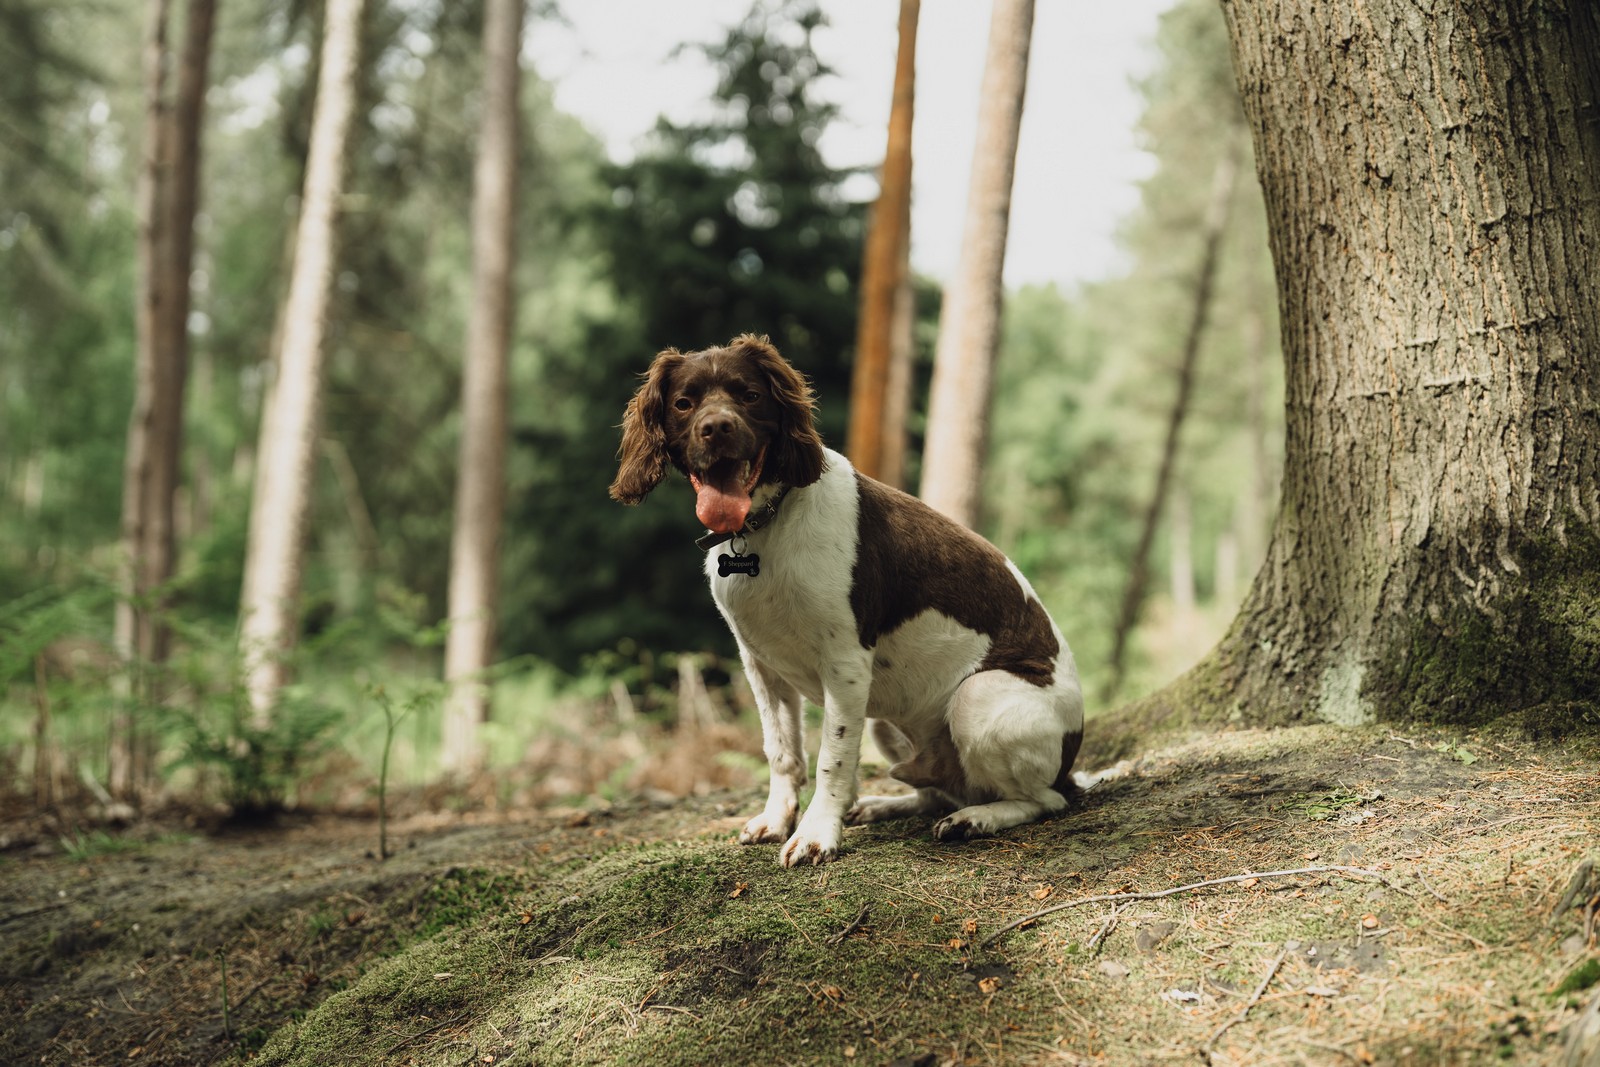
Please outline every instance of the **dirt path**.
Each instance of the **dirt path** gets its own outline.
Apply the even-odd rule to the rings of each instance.
[[[779,871],[770,848],[742,849],[731,838],[757,797],[724,794],[663,807],[400,825],[398,855],[377,863],[372,823],[328,818],[246,835],[77,840],[70,856],[57,846],[0,854],[0,1063],[212,1063],[248,1057],[267,1063],[1151,1063],[1559,1063],[1564,1033],[1600,977],[1594,927],[1600,876],[1551,919],[1581,863],[1600,859],[1600,739],[1546,745],[1502,737],[1321,728],[1217,736],[1149,757],[1063,818],[991,840],[941,847],[917,821],[851,830],[841,862],[818,870]],[[1352,868],[1226,884],[1157,899],[1086,902],[995,937],[1006,923],[1049,905],[1267,870]]]

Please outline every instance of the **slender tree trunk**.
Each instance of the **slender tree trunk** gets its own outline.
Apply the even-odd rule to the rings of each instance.
[[[147,504],[153,464],[151,450],[161,393],[158,368],[160,323],[164,297],[162,264],[168,218],[163,208],[167,178],[169,125],[166,118],[167,32],[169,9],[168,0],[150,0],[143,45],[144,119],[136,206],[139,228],[135,317],[136,349],[134,407],[130,418],[124,462],[120,547],[121,591],[115,610],[113,644],[124,671],[117,693],[110,737],[108,787],[116,797],[132,796],[139,778],[135,765],[137,719],[133,700],[138,687],[132,678],[140,662],[141,600],[147,530]]]
[[[1189,409],[1199,351],[1211,305],[1217,263],[1233,197],[1237,161],[1231,148],[1219,161],[1214,172],[1211,196],[1203,222],[1201,259],[1195,282],[1193,303],[1178,366],[1176,394],[1169,415],[1156,481],[1142,521],[1140,536],[1130,565],[1109,659],[1108,679],[1103,698],[1109,701],[1119,689],[1125,676],[1126,643],[1138,621],[1149,581],[1149,559],[1175,469],[1181,432]]]
[[[1286,366],[1286,456],[1279,516],[1265,565],[1219,650],[1178,685],[1130,713],[1137,732],[1181,708],[1180,718],[1222,718],[1236,707],[1246,723],[1414,715],[1463,723],[1528,708],[1546,730],[1595,716],[1600,653],[1593,622],[1600,614],[1600,358],[1600,122],[1600,8],[1580,0],[1475,4],[1454,0],[1228,0],[1224,5],[1265,199],[1277,274]]]
[[[185,387],[188,361],[189,276],[193,250],[193,225],[197,207],[200,145],[215,0],[189,0],[175,99],[170,108],[166,99],[169,9],[167,0],[152,0],[145,39],[145,143],[138,195],[141,229],[138,257],[139,294],[136,310],[137,358],[134,408],[130,418],[125,459],[122,520],[123,590],[114,619],[114,644],[130,673],[166,659],[169,633],[161,618],[161,591],[172,577],[176,553],[175,504],[180,482]],[[111,792],[124,798],[136,791],[146,776],[148,757],[135,714],[136,699],[145,695],[128,672],[121,681],[111,745]]]
[[[899,39],[886,153],[880,176],[881,187],[864,250],[858,332],[853,379],[847,451],[855,468],[872,477],[882,478],[887,449],[888,416],[892,398],[896,304],[907,270],[911,211],[912,139],[914,104],[916,34],[921,0],[901,0],[898,29]]]
[[[41,651],[34,656],[34,680],[36,711],[34,730],[35,761],[33,771],[34,796],[36,809],[43,810],[56,800],[54,767],[56,756],[51,724],[51,707],[44,653]]]
[[[188,322],[192,306],[190,281],[194,250],[194,225],[200,198],[201,137],[216,7],[215,0],[188,0],[179,66],[177,91],[170,119],[170,168],[165,200],[166,238],[161,247],[161,310],[157,332],[156,417],[151,421],[149,451],[150,473],[145,502],[145,542],[141,550],[143,567],[139,590],[146,597],[162,589],[174,574],[176,558],[176,504],[181,482],[185,399],[189,368]],[[166,602],[158,595],[154,613],[141,620],[140,653],[153,664],[166,661],[171,633],[159,615]]]
[[[464,775],[481,767],[483,751],[478,728],[490,712],[490,688],[484,677],[494,653],[501,531],[503,522],[509,359],[514,308],[513,289],[521,43],[524,0],[488,0],[484,30],[485,92],[473,201],[474,299],[469,320],[463,381],[461,442],[454,516],[445,675],[450,687],[443,725],[443,768]]]
[[[1013,176],[1024,100],[1034,7],[1032,0],[995,0],[979,106],[979,120],[959,264],[943,306],[936,355],[923,468],[922,497],[932,506],[969,527],[977,525],[993,385],[993,368],[1000,343],[1004,264]]]
[[[328,0],[321,65],[296,242],[275,381],[264,403],[241,603],[240,644],[246,687],[257,726],[267,726],[284,679],[284,658],[294,640],[321,395],[325,336],[335,260],[335,229],[355,93],[363,0]]]
[[[879,480],[902,490],[908,485],[907,456],[909,445],[909,419],[912,399],[915,358],[916,296],[910,268],[908,240],[902,250],[900,282],[896,290],[888,383],[883,414],[882,457]]]

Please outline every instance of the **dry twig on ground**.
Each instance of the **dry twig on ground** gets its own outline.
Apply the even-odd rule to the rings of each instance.
[[[1379,880],[1400,892],[1409,894],[1380,872],[1364,868],[1339,865],[1330,865],[1261,872],[1254,872],[1197,882],[1153,892],[1106,894],[1077,899],[1041,909],[1013,921],[992,933],[980,943],[980,947],[986,948],[1005,933],[1054,912],[1091,903],[1154,900],[1202,888],[1259,879],[1322,873],[1339,873]]]
[[[852,934],[861,928],[869,915],[870,904],[863,904],[855,918],[846,926],[828,939],[830,943],[836,944],[841,943]]]
[[[1593,868],[1593,860],[1584,860],[1575,870],[1562,896],[1552,912],[1549,920],[1552,925],[1578,900],[1588,884]]]
[[[1114,905],[1102,925],[1085,946],[1085,952],[1097,952],[1103,940],[1117,926],[1122,908]]]
[[[1220,1025],[1211,1035],[1202,1053],[1208,1064],[1211,1058],[1211,1053],[1218,1039],[1231,1027],[1245,1018],[1249,1012],[1261,999],[1265,991],[1281,966],[1289,951],[1287,941],[1278,955],[1270,965],[1266,974],[1250,998],[1237,1013]]]

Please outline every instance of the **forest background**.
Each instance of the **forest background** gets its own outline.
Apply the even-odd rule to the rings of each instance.
[[[251,734],[233,661],[258,426],[282,306],[308,143],[322,29],[321,4],[254,0],[220,7],[205,114],[175,576],[163,611],[179,636],[150,717],[161,777],[174,792],[367,804],[394,707],[405,707],[389,775],[416,784],[438,777],[439,675],[460,419],[461,353],[472,276],[467,207],[482,102],[479,4],[375,4],[364,22],[357,106],[346,180],[292,698],[267,734]],[[606,499],[621,410],[653,352],[762,331],[815,382],[827,440],[844,443],[868,205],[855,198],[862,174],[828,167],[815,146],[837,112],[817,90],[828,71],[811,40],[819,15],[806,4],[759,4],[722,39],[680,44],[719,72],[712,116],[689,126],[663,121],[631,162],[611,163],[596,136],[552,105],[552,86],[524,67],[508,479],[490,763],[526,767],[490,793],[546,799],[706,781],[643,773],[650,758],[626,745],[577,774],[570,752],[641,726],[672,732],[690,679],[698,716],[735,724],[752,756],[754,720],[690,545],[698,529],[685,495],[626,510]],[[1119,234],[1122,268],[1072,289],[1030,285],[1008,292],[980,527],[1031,576],[1073,646],[1094,709],[1156,689],[1209,649],[1229,622],[1266,548],[1282,451],[1282,369],[1263,211],[1247,159],[1238,169],[1178,455],[1151,559],[1154,575],[1118,682],[1107,663],[1175,399],[1206,241],[1206,208],[1221,159],[1248,150],[1221,13],[1210,3],[1181,0],[1162,20],[1139,133],[1155,164]],[[134,387],[139,75],[140,6],[9,0],[0,46],[0,440],[0,743],[13,783],[35,778],[42,759],[62,781],[104,783],[117,667],[110,649],[124,455]],[[939,284],[917,278],[908,485],[915,488],[940,306]],[[734,754],[709,772],[716,781],[758,774],[754,760]],[[528,34],[561,15],[536,8]],[[264,756],[241,767],[242,745]]]
[[[707,108],[659,124],[631,158],[611,157],[514,45],[560,28],[560,9],[516,0],[146,0],[139,4],[0,1],[0,1060],[56,1063],[544,1062],[558,1049],[592,1062],[1062,1063],[1543,1063],[1600,1067],[1600,811],[1595,778],[1600,664],[1599,166],[1600,10],[1580,0],[1175,0],[1154,37],[1138,135],[1151,162],[1105,278],[1001,292],[997,229],[1049,229],[1008,197],[1025,68],[1062,62],[1030,29],[1034,0],[993,0],[968,214],[987,221],[952,277],[901,280],[889,234],[905,219],[906,60],[919,0],[903,0],[884,167],[852,171],[819,151],[840,119],[812,2],[764,0],[720,34],[659,34],[659,53],[715,75]],[[689,495],[670,483],[636,509],[608,501],[622,408],[656,349],[719,344],[746,330],[766,333],[816,384],[827,439],[991,537],[1025,569],[1071,641],[1090,701],[1082,764],[1113,771],[1057,817],[957,845],[904,822],[853,828],[838,866],[790,871],[737,842],[766,772],[750,696],[703,583]],[[1087,151],[1062,171],[1062,202],[1103,162]],[[1075,142],[1063,129],[1021,123],[1022,136]]]

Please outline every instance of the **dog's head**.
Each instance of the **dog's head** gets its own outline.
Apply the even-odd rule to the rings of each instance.
[[[619,472],[609,491],[614,500],[635,505],[663,480],[669,464],[688,476],[697,494],[696,514],[709,529],[727,534],[741,529],[751,506],[751,493],[760,485],[807,486],[819,479],[823,468],[823,444],[813,425],[814,398],[809,384],[764,337],[746,334],[723,346],[685,354],[671,348],[658,355],[624,414]]]

